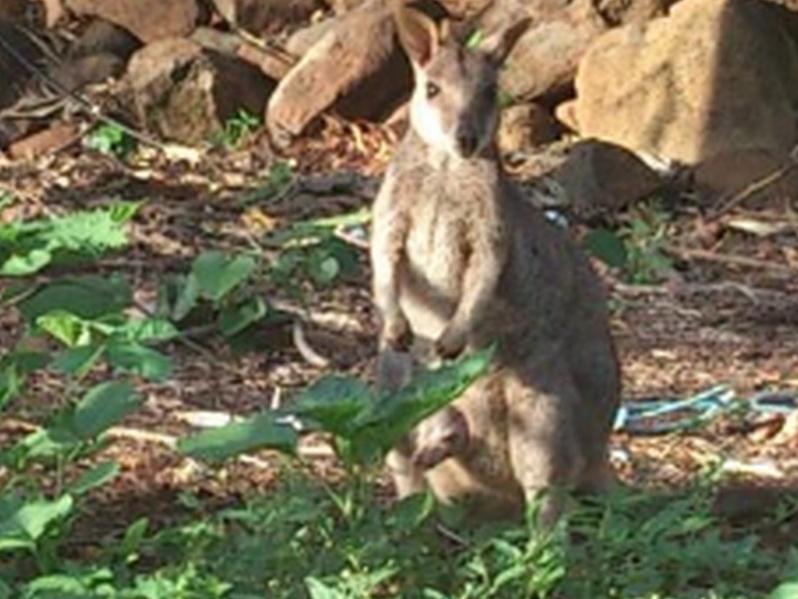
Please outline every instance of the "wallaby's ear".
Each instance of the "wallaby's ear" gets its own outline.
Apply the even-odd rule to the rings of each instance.
[[[425,13],[401,2],[395,9],[395,20],[400,41],[411,61],[422,68],[429,62],[436,53],[442,41],[441,34],[435,21]]]
[[[495,64],[502,64],[510,53],[520,38],[528,29],[533,21],[530,17],[524,17],[516,23],[485,38],[479,45],[479,50],[486,54]]]

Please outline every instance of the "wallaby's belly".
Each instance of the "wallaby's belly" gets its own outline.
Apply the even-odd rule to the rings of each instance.
[[[462,294],[462,283],[466,261],[463,239],[464,231],[464,222],[452,214],[452,207],[443,205],[446,199],[437,202],[427,199],[419,204],[412,217],[413,223],[405,245],[405,259],[400,280],[400,304],[406,315],[415,335],[432,340],[437,338],[450,319]]]

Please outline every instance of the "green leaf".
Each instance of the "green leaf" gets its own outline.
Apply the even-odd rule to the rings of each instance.
[[[465,47],[469,50],[473,50],[478,49],[485,39],[485,35],[483,30],[477,28],[474,32],[470,34],[465,43]]]
[[[141,398],[135,395],[134,387],[128,382],[108,381],[93,387],[77,404],[65,423],[71,433],[83,440],[87,440],[97,436],[120,421],[140,406]]]
[[[35,323],[37,327],[50,335],[68,347],[73,347],[86,344],[90,341],[90,329],[84,320],[70,312],[59,310],[53,310],[38,317]]]
[[[351,436],[357,421],[357,417],[367,412],[374,404],[375,398],[368,386],[357,378],[349,377],[329,376],[318,381],[303,391],[291,405],[290,412],[305,420],[310,420],[320,425],[325,431],[341,436]]]
[[[57,355],[53,363],[53,367],[58,371],[72,376],[83,377],[94,366],[105,351],[105,344],[93,344],[75,347],[66,350]]]
[[[119,334],[124,335],[128,340],[139,342],[160,342],[172,340],[180,335],[179,331],[169,320],[158,318],[146,318],[144,319],[133,319],[126,322],[124,326],[119,329]]]
[[[267,311],[265,303],[259,297],[253,297],[236,305],[222,310],[220,314],[218,323],[223,335],[229,337],[236,335],[254,323],[260,320],[266,315]]]
[[[327,585],[316,577],[309,576],[305,578],[305,583],[311,599],[347,599],[348,595]]]
[[[267,448],[290,454],[295,452],[297,440],[297,433],[291,426],[277,422],[275,414],[266,412],[240,422],[236,422],[219,428],[207,430],[180,440],[178,444],[179,451],[192,457],[212,461],[219,461],[234,457],[242,453]]]
[[[72,496],[64,495],[58,499],[53,501],[44,500],[27,502],[14,512],[4,517],[0,524],[0,551],[11,550],[28,547],[32,548],[36,540],[40,538],[51,524],[67,516],[73,508]]]
[[[109,363],[115,367],[132,372],[150,380],[161,381],[169,377],[172,371],[172,363],[169,357],[155,350],[134,342],[127,341],[122,339],[114,339],[107,345],[106,356]]]
[[[310,277],[315,284],[323,286],[331,284],[340,274],[341,268],[337,259],[325,252],[312,252],[308,261],[308,273]]]
[[[472,354],[438,369],[422,371],[397,393],[380,396],[372,408],[354,422],[351,438],[352,455],[366,461],[382,456],[419,423],[456,399],[478,378],[486,372],[490,365],[494,350],[490,348]]]
[[[83,474],[73,483],[67,489],[70,494],[75,495],[82,495],[91,490],[103,485],[117,476],[119,472],[119,466],[117,462],[110,460],[99,464]]]
[[[615,233],[607,229],[600,228],[591,231],[584,237],[583,244],[584,249],[591,255],[599,259],[609,266],[615,268],[622,268],[626,265],[628,258],[626,247],[622,239]]]
[[[20,392],[24,384],[27,375],[45,367],[50,361],[49,353],[17,350],[0,359],[0,409]]]
[[[114,276],[106,279],[98,276],[86,276],[82,277],[62,279],[44,286],[30,297],[19,304],[19,309],[27,320],[32,323],[41,316],[53,311],[68,312],[85,319],[95,319],[102,316],[118,312],[130,305],[132,298],[130,287],[121,277]]]
[[[134,522],[127,528],[121,541],[115,549],[116,554],[126,558],[137,552],[143,541],[149,525],[149,520],[145,517],[141,517]]]
[[[202,254],[193,262],[192,273],[196,278],[200,292],[211,300],[217,302],[249,278],[257,267],[256,261],[251,256],[241,256],[229,257],[217,251],[210,251]]]
[[[791,581],[788,581],[781,584],[769,595],[768,599],[795,599],[798,595],[798,580]]]
[[[406,534],[416,530],[434,514],[436,503],[434,496],[431,492],[424,492],[422,493],[416,493],[400,500],[392,507],[391,512],[388,518],[388,524],[397,531]]]
[[[178,286],[177,297],[171,311],[171,315],[174,320],[179,322],[183,319],[196,307],[200,292],[198,280],[194,274],[190,274],[178,281],[183,284]]]
[[[51,262],[53,257],[50,251],[42,249],[33,249],[24,254],[13,254],[4,260],[0,266],[0,275],[7,276],[25,276],[39,271]]]

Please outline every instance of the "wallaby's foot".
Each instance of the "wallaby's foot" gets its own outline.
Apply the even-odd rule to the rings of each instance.
[[[457,357],[462,353],[466,346],[467,342],[467,335],[458,327],[449,326],[444,331],[435,344],[436,353],[442,358],[447,359],[452,359]]]
[[[386,319],[382,329],[382,341],[389,347],[397,351],[407,351],[411,346],[413,339],[412,331],[406,317],[400,311],[398,313]]]
[[[452,408],[447,408],[422,422],[415,431],[414,450],[411,460],[414,466],[423,470],[427,470],[433,468],[448,458],[463,454],[468,447],[469,439],[469,426],[464,416],[459,410]]]
[[[563,490],[559,488],[532,488],[525,491],[527,506],[534,505],[537,507],[536,518],[536,524],[539,530],[543,532],[548,532],[552,530],[557,523],[564,512],[565,498],[565,494]]]
[[[414,363],[411,355],[406,352],[397,351],[389,346],[381,349],[377,358],[377,370],[376,375],[378,392],[395,393],[407,384],[412,378],[414,367]]]

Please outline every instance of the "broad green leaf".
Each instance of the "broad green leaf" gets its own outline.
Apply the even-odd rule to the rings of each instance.
[[[40,429],[29,434],[16,443],[14,447],[3,456],[5,462],[19,466],[24,464],[29,460],[51,458],[63,453],[76,444],[80,443],[80,439],[67,429],[54,425],[55,429]]]
[[[138,519],[127,528],[121,541],[114,550],[116,554],[123,557],[127,557],[137,552],[143,541],[149,525],[149,521],[147,517],[143,517]]]
[[[105,344],[93,344],[70,348],[58,354],[53,362],[53,366],[56,370],[66,374],[78,377],[84,376],[97,362],[103,354],[105,350]]]
[[[371,409],[361,416],[353,426],[351,437],[353,455],[364,460],[370,460],[380,456],[389,450],[418,423],[447,405],[457,398],[478,378],[489,368],[493,354],[493,347],[469,355],[457,361],[437,369],[424,371],[413,378],[409,384],[394,394],[380,396]]]
[[[317,578],[315,577],[308,577],[304,580],[311,599],[347,599],[348,595],[329,586]]]
[[[341,436],[350,436],[359,416],[367,412],[372,406],[375,401],[375,397],[367,385],[357,378],[349,377],[330,376],[323,378],[306,389],[294,400],[289,411],[304,420],[310,420],[320,425],[325,431]]]
[[[0,264],[0,276],[25,276],[39,271],[51,262],[53,257],[50,251],[42,249],[34,249],[24,254],[12,254]]]
[[[107,568],[99,568],[95,565],[85,573],[78,572],[73,574],[52,574],[39,577],[33,580],[26,585],[20,599],[90,599],[102,597],[114,597],[118,596],[111,585],[114,578],[113,572]]]
[[[210,251],[200,255],[193,263],[192,272],[196,278],[201,293],[216,303],[250,277],[258,265],[252,257],[243,255],[231,257],[226,256],[220,252]]]
[[[266,306],[262,299],[255,297],[247,300],[239,304],[222,310],[220,314],[218,324],[223,335],[227,337],[233,336],[241,332],[245,329],[265,316],[267,312]]]
[[[38,328],[46,332],[66,346],[71,348],[80,345],[86,345],[90,340],[90,336],[91,332],[85,321],[81,318],[70,312],[56,309],[48,312],[38,317],[35,323]]]
[[[240,422],[236,422],[219,428],[207,430],[180,440],[178,444],[179,451],[192,457],[214,461],[221,461],[248,452],[265,448],[277,450],[284,453],[291,454],[295,452],[297,440],[297,433],[290,425],[277,423],[275,414],[266,412]]]
[[[40,270],[60,257],[76,256],[97,257],[108,251],[122,247],[128,243],[124,225],[135,213],[138,204],[120,203],[107,208],[75,212],[62,216],[0,225],[0,275],[26,275]]]
[[[99,464],[83,474],[67,488],[68,493],[79,496],[93,489],[103,485],[117,476],[119,472],[119,465],[116,461],[111,460]]]
[[[337,259],[333,256],[323,251],[311,253],[307,265],[309,276],[316,285],[325,286],[331,284],[339,275],[341,271],[341,267]]]
[[[128,382],[107,381],[94,387],[78,402],[66,422],[70,431],[82,440],[87,440],[99,435],[139,407],[142,398],[136,396],[133,386]]]
[[[155,350],[134,342],[123,340],[114,339],[107,345],[106,358],[111,365],[120,369],[129,371],[151,380],[160,381],[169,377],[172,371],[171,358]]]
[[[179,336],[180,332],[169,320],[157,318],[146,318],[144,319],[133,319],[126,322],[124,326],[119,329],[118,333],[125,336],[128,340],[140,342],[158,342],[171,340]]]
[[[198,280],[194,274],[189,274],[188,276],[179,278],[179,283],[183,284],[178,286],[176,299],[171,310],[171,316],[175,321],[179,321],[184,318],[196,307],[200,292]]]
[[[798,595],[798,580],[788,581],[781,584],[769,595],[768,599],[795,599]]]
[[[617,234],[607,229],[599,228],[591,231],[583,238],[583,248],[591,255],[599,259],[609,266],[615,268],[623,268],[626,264],[628,259],[626,247],[622,239]]]
[[[132,296],[129,285],[120,277],[105,278],[93,276],[61,279],[44,286],[34,294],[19,304],[19,309],[28,321],[33,323],[41,316],[53,311],[69,312],[84,319],[93,319],[120,311],[130,305]]]
[[[27,546],[41,537],[49,525],[63,518],[71,512],[73,505],[73,501],[71,495],[64,495],[58,499],[53,501],[44,500],[28,502],[24,504],[14,513],[7,516],[0,522],[0,551],[7,549],[15,549]]]

